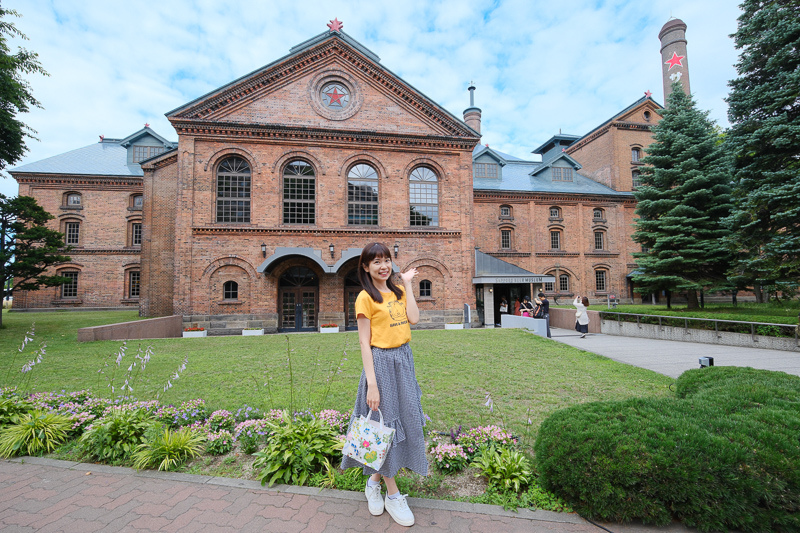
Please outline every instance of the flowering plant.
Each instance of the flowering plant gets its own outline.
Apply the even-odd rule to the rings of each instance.
[[[456,436],[456,444],[461,445],[466,454],[473,459],[478,453],[480,448],[485,446],[512,447],[517,444],[517,440],[511,434],[495,425],[474,427]]]
[[[204,331],[205,328],[203,327],[188,327],[183,329],[187,332],[194,331]]]
[[[196,399],[183,402],[178,408],[172,405],[158,409],[155,414],[156,418],[173,428],[188,426],[198,421],[202,421],[206,419],[207,413],[204,400],[200,399]]]
[[[206,435],[206,451],[211,454],[216,455],[222,455],[232,451],[234,444],[234,438],[231,432],[227,430],[223,430],[215,432],[208,432]]]
[[[333,327],[338,327],[338,324],[332,323],[328,324],[323,324],[320,326],[326,328]]]
[[[344,412],[329,409],[320,411],[317,415],[318,420],[331,427],[339,434],[343,434],[347,431],[351,415],[350,411]]]
[[[467,464],[469,460],[461,445],[455,444],[448,444],[444,443],[433,447],[430,451],[435,466],[444,474],[451,474],[461,471]]]
[[[234,419],[232,413],[226,410],[216,410],[208,417],[207,423],[212,431],[216,432],[218,431],[225,430],[232,431],[234,428]]]
[[[268,421],[264,419],[250,419],[241,423],[236,426],[234,435],[244,453],[251,454],[257,450],[260,443],[264,443],[270,432],[268,426]]]

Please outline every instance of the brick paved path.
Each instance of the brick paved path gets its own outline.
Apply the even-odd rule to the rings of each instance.
[[[281,485],[268,490],[253,481],[185,474],[148,471],[137,472],[133,469],[38,458],[0,460],[0,532],[66,532],[70,533],[155,531],[166,532],[246,532],[309,533],[414,532],[459,533],[602,533],[602,529],[573,514],[522,509],[516,514],[496,506],[411,498],[409,502],[417,518],[412,529],[396,525],[387,512],[376,518],[369,514],[364,496],[360,493]],[[646,532],[685,533],[689,531],[677,523],[665,528],[644,527],[640,525],[603,524],[614,533],[641,533]]]

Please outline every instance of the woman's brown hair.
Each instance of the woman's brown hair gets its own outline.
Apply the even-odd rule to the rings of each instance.
[[[381,243],[373,242],[364,247],[360,256],[358,267],[358,278],[363,288],[375,302],[382,303],[383,299],[381,294],[375,286],[369,272],[363,268],[377,257],[384,258],[391,258],[391,253],[388,247]],[[387,280],[387,286],[395,295],[398,300],[402,299],[403,291],[393,283],[392,275]]]
[[[587,307],[589,306],[589,300],[588,298],[584,296],[581,301],[582,304]]]

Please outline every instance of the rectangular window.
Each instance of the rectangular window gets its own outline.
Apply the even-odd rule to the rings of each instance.
[[[415,226],[438,226],[438,182],[416,182],[412,181],[410,184],[410,198],[411,208],[410,225]]]
[[[554,283],[552,282],[545,282],[544,285],[544,291],[547,292],[553,292],[554,290]]]
[[[61,285],[61,298],[77,298],[78,278],[78,272],[63,272],[58,275],[71,279],[70,281]]]
[[[550,208],[550,218],[560,218],[560,210],[557,208]]]
[[[640,174],[638,171],[634,171],[633,173],[632,171],[632,188],[636,189],[642,185],[641,181]]]
[[[139,162],[150,158],[165,152],[167,148],[155,146],[148,146],[134,145],[133,150],[133,163],[139,163]]]
[[[353,225],[378,225],[378,186],[377,181],[371,180],[356,180],[351,178],[348,182],[348,224]]]
[[[501,230],[501,249],[511,249],[511,230]]]
[[[284,176],[284,213],[283,222],[289,224],[315,224],[315,179],[313,176],[307,177],[296,177]]]
[[[569,290],[569,276],[565,275],[561,275],[559,278],[559,290],[563,292],[568,292]]]
[[[551,249],[555,250],[559,250],[561,248],[560,243],[560,232],[556,231],[554,231],[550,233],[551,241]]]
[[[594,232],[594,241],[595,249],[598,250],[603,250],[604,248],[604,233],[602,232]]]
[[[140,288],[141,276],[140,271],[129,271],[129,298],[140,298]]]
[[[141,195],[137,195],[133,197],[133,208],[136,209],[142,209],[143,205],[143,196]]]
[[[142,223],[133,223],[131,226],[131,246],[141,246],[142,242]]]
[[[69,206],[80,206],[81,204],[81,199],[82,199],[80,194],[70,194],[68,197],[68,202],[67,202]]]
[[[595,271],[596,285],[596,292],[606,292],[606,272],[602,270]]]
[[[573,168],[557,167],[551,167],[552,175],[552,181],[573,181]]]
[[[511,215],[511,208],[507,206],[504,206],[500,208],[500,216],[503,217],[510,217]]]
[[[65,244],[70,245],[79,245],[80,226],[80,222],[67,222],[65,225]]]
[[[251,191],[249,175],[227,174],[219,173],[217,180],[217,222],[230,223],[249,223],[251,214],[250,209],[250,195]]]
[[[474,178],[498,178],[498,165],[490,163],[474,163]]]

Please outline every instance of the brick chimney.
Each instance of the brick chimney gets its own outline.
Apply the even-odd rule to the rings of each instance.
[[[465,123],[470,127],[479,133],[481,133],[481,109],[474,106],[474,92],[476,88],[472,82],[468,89],[470,93],[470,107],[464,110],[463,115]]]
[[[673,81],[678,81],[682,84],[685,94],[690,95],[689,74],[687,52],[687,43],[685,33],[687,26],[681,19],[671,19],[663,26],[659,34],[661,45],[662,74],[664,93],[664,104],[667,105],[667,98],[672,91],[671,85]]]

